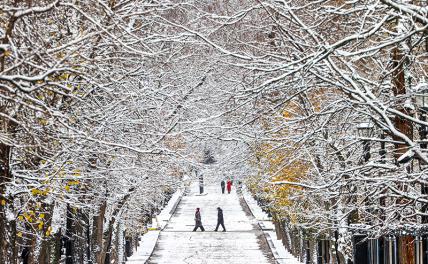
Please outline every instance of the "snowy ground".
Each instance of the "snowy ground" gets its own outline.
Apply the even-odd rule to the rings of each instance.
[[[167,205],[155,219],[153,219],[153,227],[157,227],[159,230],[151,230],[146,233],[142,237],[141,241],[139,242],[139,246],[137,250],[126,262],[126,264],[142,264],[146,262],[149,258],[153,251],[159,236],[161,230],[164,229],[170,219],[171,218],[175,208],[179,202],[184,192],[184,186],[172,196]]]
[[[239,198],[234,189],[231,194],[221,194],[220,186],[205,186],[206,195],[198,195],[198,185],[192,185],[190,193],[182,198],[176,211],[164,230],[161,232],[152,256],[148,262],[152,264],[165,263],[165,264],[180,263],[203,264],[201,263],[214,264],[226,263],[237,264],[242,263],[249,264],[253,264],[275,263],[272,254],[266,244],[262,233],[259,229],[255,228],[257,223],[246,214],[241,206]],[[212,232],[215,228],[217,215],[216,207],[221,207],[224,212],[224,216],[227,232]],[[194,226],[194,213],[196,207],[201,207],[202,221],[206,231],[191,232]],[[143,262],[131,262],[134,263],[145,263]]]
[[[272,251],[278,263],[289,264],[303,264],[300,262],[286,250],[281,241],[277,238],[274,225],[273,224],[270,217],[265,213],[262,210],[257,204],[257,203],[248,191],[243,187],[243,196],[249,208],[263,230],[265,234],[268,239]]]
[[[139,246],[136,252],[130,257],[128,259],[125,264],[142,264],[146,262],[152,253],[158,238],[160,231],[158,230],[152,230],[154,231],[149,231],[144,235],[142,237],[141,241],[139,242]]]

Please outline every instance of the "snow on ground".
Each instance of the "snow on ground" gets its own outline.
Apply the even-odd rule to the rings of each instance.
[[[184,192],[184,186],[178,190],[173,195],[166,206],[157,217],[153,219],[153,226],[160,230],[150,230],[145,234],[142,237],[136,252],[126,261],[126,264],[141,264],[146,262],[152,253],[157,241],[161,230],[164,229],[171,217]]]
[[[164,209],[162,209],[161,213],[157,216],[158,226],[161,230],[164,229],[170,219],[171,218],[175,208],[178,204],[184,192],[184,187],[183,187],[176,192],[175,192]]]
[[[144,235],[143,235],[138,247],[137,252],[135,252],[131,257],[130,256],[126,262],[126,264],[137,264],[141,263],[142,264],[146,262],[152,253],[158,238],[160,231],[158,230],[151,230],[153,231],[149,231]]]
[[[206,195],[198,195],[198,184],[192,184],[190,192],[187,196],[183,196],[175,213],[165,228],[160,234],[156,247],[148,263],[153,264],[178,264],[183,263],[200,264],[204,263],[209,264],[222,264],[226,263],[235,264],[243,263],[248,264],[255,264],[274,263],[271,257],[270,252],[266,253],[261,247],[259,236],[263,233],[254,227],[253,221],[246,215],[240,204],[238,196],[234,190],[229,194],[221,194],[220,184],[205,186]],[[217,207],[221,207],[224,213],[225,225],[228,232],[212,232],[215,228],[217,217]],[[201,208],[202,222],[206,230],[205,232],[198,231],[192,232],[194,225],[194,212],[197,207]],[[133,262],[136,263],[145,263],[143,262]]]
[[[274,224],[272,222],[270,217],[265,213],[262,210],[258,205],[256,200],[252,196],[250,192],[243,186],[242,193],[244,198],[252,213],[259,223],[260,226],[263,230],[266,236],[271,242],[270,246],[275,258],[279,263],[290,264],[303,264],[299,260],[289,253],[283,245],[281,240],[278,239],[276,235],[275,228]]]

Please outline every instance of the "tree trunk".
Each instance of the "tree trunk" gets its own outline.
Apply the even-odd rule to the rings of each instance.
[[[412,236],[404,236],[399,238],[398,242],[399,246],[399,263],[402,264],[415,264],[414,240]]]
[[[101,205],[98,214],[93,217],[93,221],[92,242],[92,252],[93,256],[92,258],[93,262],[98,264],[102,263],[103,257],[102,259],[103,237],[103,229],[104,219],[106,208],[106,201],[104,201]]]
[[[10,155],[11,147],[0,143],[0,239],[0,263],[7,263],[8,250],[9,246],[7,227],[6,210],[7,202],[8,200],[5,195],[7,182],[8,184],[11,180],[10,169],[10,161],[9,159]],[[4,127],[0,127],[2,131],[7,131],[7,125],[5,121]]]
[[[84,221],[86,225],[85,228],[85,234],[86,242],[85,246],[86,252],[86,261],[90,264],[92,263],[91,258],[91,247],[90,226],[89,212],[84,212],[83,215]]]
[[[41,235],[44,237],[41,242],[39,258],[38,259],[40,264],[50,264],[50,257],[51,241],[54,240],[50,237],[45,237],[45,235],[52,222],[52,218],[54,207],[54,205],[48,205],[44,204],[43,208],[46,213],[45,212],[45,217],[46,221],[44,224]]]
[[[66,238],[65,242],[66,258],[65,264],[73,264],[74,262],[74,245],[73,241],[74,237],[73,226],[73,216],[71,210],[71,208],[69,204],[67,204],[67,208],[66,229]]]
[[[111,262],[111,250],[113,231],[115,222],[113,219],[111,222],[110,220],[108,231],[106,234],[106,238],[105,245],[103,252],[103,256],[104,262],[100,263],[103,264],[110,264]]]
[[[30,253],[28,259],[28,264],[36,264],[37,262],[35,256],[36,258],[36,237],[34,235],[30,235],[31,239],[31,243],[29,249],[30,247]]]
[[[45,238],[41,241],[39,256],[38,257],[38,263],[41,264],[50,264],[49,254],[50,248],[50,246],[49,239]]]
[[[395,47],[393,53],[393,64],[394,68],[393,75],[393,92],[395,97],[397,98],[406,94],[405,76],[404,61],[404,55],[402,50],[398,47]],[[396,115],[394,119],[395,126],[400,132],[404,134],[411,139],[413,138],[413,128],[411,123],[407,120],[400,117]],[[402,155],[408,150],[408,146],[405,144],[400,144],[396,143],[395,146],[395,158],[398,159]],[[397,110],[405,114],[411,114],[403,107],[405,102],[397,102]],[[402,141],[402,139],[394,136],[394,140],[398,141]]]
[[[62,243],[61,239],[62,233],[60,228],[59,230],[55,235],[54,239],[52,241],[53,244],[52,249],[53,252],[51,253],[53,257],[52,262],[51,264],[60,264],[61,257]]]
[[[73,236],[74,254],[74,263],[79,264],[84,264],[85,262],[85,255],[86,257],[85,250],[86,248],[85,243],[86,241],[85,236],[85,232],[86,222],[83,220],[85,219],[81,209],[78,209],[75,213],[76,221],[73,221],[74,226],[73,230],[74,232]]]
[[[124,205],[125,205],[131,194],[135,189],[136,188],[130,188],[127,193],[121,200],[118,204],[114,211],[113,211],[111,219],[109,223],[108,230],[109,231],[105,234],[106,240],[103,248],[104,262],[99,262],[99,264],[109,264],[110,262],[110,253],[112,242],[112,238],[114,227],[116,223],[117,218],[119,215]]]

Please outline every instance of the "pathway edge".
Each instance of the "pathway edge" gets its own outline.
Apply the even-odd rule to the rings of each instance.
[[[263,223],[258,219],[257,219],[255,213],[254,215],[253,209],[249,204],[247,200],[243,194],[243,188],[247,188],[244,186],[242,187],[241,188],[239,194],[243,199],[251,214],[257,222],[257,225],[260,230],[263,234],[264,237],[268,243],[267,243],[273,256],[275,260],[276,264],[280,264],[279,259],[281,259],[281,258],[278,254],[277,250],[273,242],[271,237],[270,237],[269,233],[265,232],[264,228],[262,227]]]
[[[188,186],[183,186],[176,192],[181,192],[178,197],[169,213],[169,218],[167,219],[167,223],[162,227],[159,230],[158,234],[156,238],[156,242],[155,242],[150,254],[145,261],[144,264],[147,264],[149,260],[152,256],[158,242],[160,235],[161,232],[165,229],[168,224],[169,221],[172,217],[176,211],[180,202],[181,202],[182,198],[186,193],[188,189]]]

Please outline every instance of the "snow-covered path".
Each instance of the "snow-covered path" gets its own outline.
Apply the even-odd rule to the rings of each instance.
[[[176,211],[164,230],[161,233],[152,256],[147,263],[154,264],[161,263],[168,264],[175,263],[208,264],[225,263],[236,264],[240,263],[251,264],[275,263],[261,231],[254,226],[255,220],[250,216],[245,213],[239,198],[234,189],[231,194],[221,194],[219,183],[218,186],[205,186],[206,195],[199,195],[197,185],[192,185],[190,193],[183,197]],[[215,228],[217,215],[216,207],[221,207],[224,213],[225,225],[228,232],[212,232]],[[198,231],[192,232],[194,225],[194,212],[197,207],[201,208],[202,222],[206,230],[205,232]],[[223,229],[220,227],[219,231]]]

